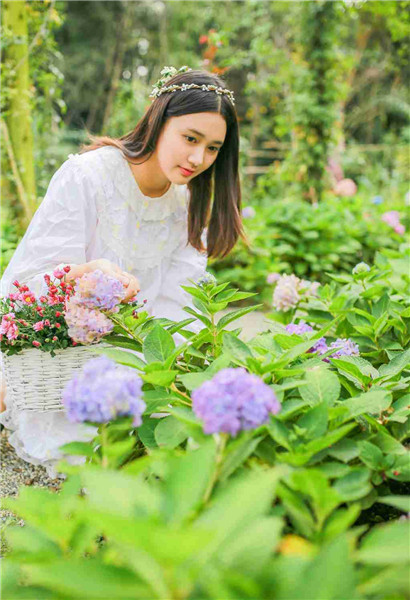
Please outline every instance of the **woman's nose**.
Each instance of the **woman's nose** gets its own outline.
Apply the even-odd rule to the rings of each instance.
[[[198,148],[193,152],[192,152],[189,158],[189,163],[194,167],[192,168],[197,168],[203,163],[204,157],[204,152],[205,152],[203,148]]]

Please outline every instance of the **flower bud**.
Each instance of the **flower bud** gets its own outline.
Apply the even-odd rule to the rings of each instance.
[[[367,263],[363,262],[360,262],[353,268],[352,273],[353,275],[357,275],[366,273],[370,271],[370,267]]]

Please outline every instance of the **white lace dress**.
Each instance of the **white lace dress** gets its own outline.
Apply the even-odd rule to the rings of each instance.
[[[189,296],[179,287],[190,279],[198,279],[206,269],[207,256],[187,244],[187,212],[189,196],[187,186],[172,184],[163,196],[156,198],[144,196],[136,183],[130,167],[119,149],[112,147],[105,147],[82,154],[70,155],[53,176],[46,194],[6,270],[0,283],[0,292],[3,297],[15,289],[12,283],[16,278],[20,283],[26,283],[36,295],[47,290],[43,276],[66,264],[76,265],[104,257],[137,277],[141,286],[140,299],[147,299],[146,309],[151,315],[181,320],[189,316],[182,307],[191,304]],[[63,412],[50,412],[18,411],[8,404],[6,394],[6,411],[0,414],[0,422],[13,431],[9,439],[19,456],[30,463],[44,465],[51,476],[56,476],[55,465],[61,457],[59,446],[70,441],[91,439],[96,429],[84,425],[70,423]]]

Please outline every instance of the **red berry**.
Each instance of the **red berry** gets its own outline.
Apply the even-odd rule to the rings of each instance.
[[[393,470],[393,475],[396,476],[397,476],[401,473],[399,471],[395,470],[394,472]]]

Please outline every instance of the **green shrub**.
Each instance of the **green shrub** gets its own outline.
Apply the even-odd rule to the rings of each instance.
[[[271,201],[267,198],[259,205],[255,206],[256,216],[245,220],[245,227],[249,242],[249,248],[241,241],[235,250],[225,259],[211,262],[211,266],[219,281],[229,281],[245,290],[261,293],[262,300],[269,303],[270,289],[265,281],[269,272],[294,273],[298,276],[324,283],[330,281],[330,273],[349,273],[353,266],[361,261],[372,264],[375,252],[382,248],[397,249],[403,238],[381,220],[381,214],[389,209],[383,205],[377,207],[366,198],[359,197],[352,199],[345,198],[339,199],[329,197],[316,207],[304,201],[291,200]]]
[[[127,417],[101,426],[93,442],[65,445],[66,452],[87,456],[86,466],[60,466],[69,475],[59,495],[40,489],[22,489],[17,500],[6,500],[3,505],[26,520],[26,527],[6,526],[6,536],[11,550],[5,561],[4,593],[6,597],[77,598],[270,598],[277,600],[308,598],[315,600],[346,598],[384,600],[388,597],[403,600],[408,596],[409,520],[400,514],[410,512],[408,489],[410,474],[406,442],[410,435],[410,325],[408,253],[391,251],[377,255],[374,268],[355,270],[355,275],[337,276],[314,296],[305,296],[290,314],[296,322],[302,317],[315,329],[297,336],[284,327],[279,312],[271,315],[270,329],[246,343],[239,338],[240,329],[226,331],[227,325],[256,307],[237,308],[221,317],[219,311],[249,295],[223,284],[209,283],[184,287],[193,297],[194,308],[186,308],[191,318],[179,323],[124,313],[117,319],[115,333],[106,339],[118,347],[101,350],[107,357],[136,369],[143,380],[146,406],[142,425],[134,428]],[[281,410],[264,424],[233,437],[225,433],[205,434],[202,421],[191,408],[191,393],[225,367],[243,367],[271,388],[281,403]],[[311,352],[320,338],[330,342],[345,337],[358,346],[361,355]],[[198,334],[186,328],[193,318],[205,326]],[[187,341],[177,347],[172,336],[177,332]],[[374,526],[380,519],[395,521]],[[124,350],[139,350],[139,357]]]

